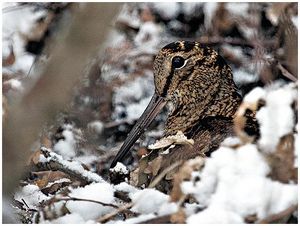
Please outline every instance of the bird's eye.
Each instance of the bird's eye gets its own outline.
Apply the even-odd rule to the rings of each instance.
[[[185,59],[183,57],[179,56],[175,56],[172,60],[172,67],[175,68],[182,68],[180,67],[184,66],[185,62]]]

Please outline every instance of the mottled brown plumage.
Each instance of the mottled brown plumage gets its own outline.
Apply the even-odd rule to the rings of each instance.
[[[176,42],[168,45],[163,48],[156,57],[154,63],[154,74],[156,93],[170,101],[174,104],[173,110],[168,117],[165,130],[167,135],[174,134],[180,129],[184,134],[190,131],[195,125],[199,125],[200,120],[207,117],[218,116],[232,118],[240,102],[240,97],[234,84],[231,70],[222,57],[213,49],[206,47],[201,47],[199,43],[189,42]],[[176,56],[182,57],[187,61],[183,68],[172,70],[172,58]]]
[[[201,43],[180,41],[172,43],[162,48],[155,58],[154,65],[154,71],[155,93],[147,108],[129,135],[121,149],[112,164],[113,166],[124,157],[129,150],[131,146],[167,102],[172,104],[172,109],[169,114],[165,127],[165,136],[176,134],[180,129],[188,138],[192,138],[195,142],[194,146],[183,145],[179,145],[172,149],[169,153],[162,156],[162,160],[160,164],[160,171],[168,166],[172,163],[178,160],[185,160],[214,151],[225,138],[233,133],[233,125],[232,120],[241,100],[233,80],[232,71],[225,61],[215,50],[199,45]],[[149,156],[147,161],[151,162],[153,158]]]

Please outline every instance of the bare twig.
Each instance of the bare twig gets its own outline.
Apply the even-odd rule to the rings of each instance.
[[[289,217],[293,212],[297,210],[298,206],[297,205],[293,205],[288,208],[276,214],[271,215],[267,217],[264,219],[260,220],[257,222],[256,223],[262,224],[266,224],[275,223],[281,220],[285,217]]]
[[[162,180],[165,175],[174,169],[179,166],[184,162],[182,161],[179,161],[175,162],[163,170],[149,185],[148,188],[153,188]]]
[[[108,203],[104,203],[100,201],[88,199],[82,198],[73,197],[67,196],[69,197],[64,197],[56,198],[56,200],[61,201],[83,201],[96,203],[104,206],[116,208],[116,209],[119,208],[119,207],[113,204]]]
[[[126,211],[133,206],[133,203],[128,203],[114,211],[103,216],[98,219],[97,222],[102,223],[104,223],[116,216],[116,215]]]
[[[21,200],[24,205],[25,205],[27,209],[25,209],[26,211],[37,212],[39,212],[35,209],[30,208],[23,198]]]
[[[277,65],[278,69],[282,72],[283,75],[289,79],[294,82],[297,82],[297,80],[296,76],[295,76],[288,71],[288,70],[284,68],[280,62],[278,62]]]

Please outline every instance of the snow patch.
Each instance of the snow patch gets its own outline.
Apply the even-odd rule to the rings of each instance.
[[[83,187],[72,189],[68,196],[73,197],[84,199],[88,199],[98,201],[105,203],[112,203],[114,200],[114,190],[113,186],[107,183],[94,183]],[[91,202],[79,201],[68,201],[66,205],[69,211],[73,214],[78,214],[83,217],[84,220],[96,219],[103,215],[109,213],[114,209],[111,207],[106,207],[100,204],[95,203]]]
[[[272,90],[272,86],[265,96],[266,105],[260,108],[256,115],[256,117],[260,125],[260,129],[261,137],[259,141],[259,145],[264,151],[269,152],[274,151],[281,137],[292,132],[294,125],[294,112],[291,106],[293,102],[297,99],[297,90],[290,86],[290,84],[278,89]]]
[[[41,202],[50,198],[41,192],[39,187],[35,185],[27,185],[23,187],[18,191],[14,194],[14,199],[19,201],[22,202],[22,198],[30,208],[35,209]]]
[[[294,204],[297,204],[297,185],[287,184],[280,183],[267,178],[270,169],[262,154],[257,150],[256,146],[252,144],[247,144],[235,150],[228,148],[222,147],[218,150],[212,153],[211,158],[207,158],[203,171],[192,174],[192,178],[201,177],[199,181],[187,181],[182,183],[182,191],[186,194],[193,194],[200,204],[208,208],[187,219],[188,224],[194,222],[203,223],[242,223],[245,217],[254,214],[260,219],[273,214],[280,212]]]
[[[97,120],[93,121],[89,123],[88,123],[87,127],[98,134],[101,134],[103,132],[104,126],[103,122],[99,121],[100,120]]]
[[[150,189],[148,188],[143,190],[142,190],[135,193],[132,197],[132,201],[134,204],[133,208],[132,206],[132,211],[133,211],[144,214],[148,214],[152,213],[157,212],[159,208],[158,207],[168,202],[169,198],[169,196],[154,189]]]
[[[53,150],[59,154],[65,157],[70,159],[76,156],[76,149],[75,151],[76,144],[76,140],[75,140],[73,132],[70,129],[66,128],[67,129],[63,131],[62,134],[64,137],[65,138],[60,140],[53,146]]]
[[[114,168],[110,169],[110,171],[122,174],[128,174],[129,172],[129,171],[125,165],[120,162],[118,162]]]

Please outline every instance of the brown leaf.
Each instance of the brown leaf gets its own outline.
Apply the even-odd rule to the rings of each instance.
[[[40,179],[45,178],[50,182],[54,182],[60,179],[67,178],[68,178],[70,177],[66,174],[60,171],[42,171],[38,172],[34,172],[32,173]]]
[[[40,155],[42,154],[39,148],[38,150],[37,150],[31,154],[27,162],[27,165],[31,165],[32,164],[37,165],[39,163]]]
[[[66,181],[62,182],[54,183],[49,186],[45,187],[41,189],[42,192],[47,195],[50,194],[54,194],[60,189],[70,184],[72,182],[70,181]]]
[[[170,219],[171,223],[176,224],[182,224],[186,223],[186,216],[185,212],[183,208],[180,208],[177,213],[172,214]]]
[[[48,180],[45,176],[45,178],[39,179],[35,181],[35,184],[41,189],[47,186],[48,182]]]
[[[52,147],[52,143],[50,139],[47,137],[46,136],[42,136],[41,141],[41,146],[49,149]]]
[[[294,164],[295,159],[294,150],[294,136],[293,134],[289,134],[284,136],[280,139],[275,152],[267,156],[267,159],[271,168],[271,172],[270,177],[274,180],[280,181],[280,182],[284,183],[288,183],[291,181],[297,183],[298,179],[298,171]]]
[[[15,56],[14,54],[13,47],[10,48],[10,53],[7,57],[2,60],[2,66],[4,67],[9,66],[13,64],[14,64],[15,60]]]
[[[194,159],[191,159],[185,162],[182,167],[180,167],[179,171],[173,175],[173,188],[170,194],[171,200],[172,202],[176,202],[180,200],[183,195],[182,191],[181,190],[181,183],[186,180],[190,180],[191,179],[191,175],[193,171],[199,170],[204,166],[205,160],[203,157],[198,157]]]

